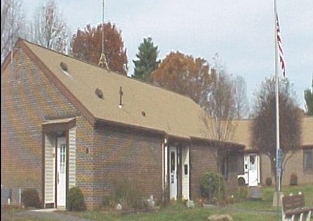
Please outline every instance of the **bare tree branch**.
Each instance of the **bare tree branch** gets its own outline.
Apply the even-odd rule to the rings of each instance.
[[[207,99],[204,103],[203,108],[206,113],[202,118],[207,130],[205,133],[207,134],[208,138],[214,141],[208,148],[212,148],[213,152],[217,151],[217,154],[215,156],[217,161],[217,165],[221,173],[224,173],[221,170],[221,166],[226,162],[232,146],[231,142],[233,138],[236,127],[233,121],[235,114],[234,83],[231,79],[231,77],[225,73],[223,69],[219,68],[216,71],[217,77],[213,79],[210,92],[207,96]]]
[[[38,8],[34,15],[34,20],[31,25],[30,32],[31,33],[29,37],[31,41],[35,43],[50,49],[63,53],[67,53],[70,43],[70,32],[67,26],[65,21],[62,17],[62,15],[59,11],[56,3],[54,0],[50,0],[44,5]]]
[[[276,117],[275,79],[267,79],[261,86],[260,90],[256,95],[256,102],[254,108],[254,118],[251,129],[252,135],[251,146],[264,154],[268,155],[270,159],[272,172],[275,176],[276,180]],[[280,148],[282,152],[282,161],[283,165],[286,165],[289,158],[288,155],[300,150],[302,127],[301,128],[302,120],[301,112],[296,103],[295,95],[292,89],[292,86],[286,78],[284,80],[280,81],[279,94],[279,116],[280,124],[279,122],[280,130]],[[280,177],[282,178],[282,173]]]
[[[4,59],[12,48],[15,43],[19,37],[22,37],[24,30],[24,18],[25,16],[21,9],[23,3],[19,0],[4,0],[2,1],[1,2],[1,63],[2,63]]]
[[[235,115],[237,119],[241,119],[247,117],[248,111],[249,111],[249,107],[246,93],[246,89],[247,87],[244,78],[241,76],[237,76],[234,80],[234,87],[235,91],[234,96],[235,103],[236,115]]]

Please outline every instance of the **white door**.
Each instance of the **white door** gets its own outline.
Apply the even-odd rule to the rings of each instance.
[[[256,154],[250,154],[249,157],[249,162],[248,160],[249,168],[249,186],[258,186],[258,158]]]
[[[57,182],[57,207],[65,207],[66,203],[66,140],[63,136],[62,138],[58,138],[57,143],[57,174],[56,172],[57,178],[56,176]]]
[[[169,154],[170,160],[169,158],[170,163],[169,167],[170,171],[170,199],[172,200],[176,200],[177,198],[177,151],[176,147],[170,147],[170,156]]]
[[[186,147],[182,148],[182,184],[182,198],[185,200],[189,200],[190,192],[190,187],[189,182],[190,184],[189,175],[189,147]]]
[[[249,162],[250,158],[249,160],[249,155],[246,155],[245,153],[244,158],[244,174],[245,184],[248,185],[249,175]]]

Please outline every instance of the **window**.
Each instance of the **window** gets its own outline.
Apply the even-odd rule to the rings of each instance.
[[[171,172],[174,172],[175,171],[176,163],[175,161],[177,160],[175,160],[176,156],[175,152],[172,151],[171,154]]]
[[[60,149],[60,173],[63,173],[61,174],[65,173],[66,161],[66,155],[65,150],[66,152],[65,144],[61,144]]]
[[[188,164],[185,164],[184,167],[184,175],[188,175]]]
[[[313,150],[304,150],[303,153],[303,165],[304,171],[309,171],[313,172]]]
[[[225,159],[224,164],[223,162],[220,166],[220,171],[225,180],[228,180],[228,161],[226,160]]]
[[[254,165],[255,161],[255,155],[250,155],[250,163]]]
[[[246,165],[244,162],[244,158],[243,156],[239,154],[239,155],[236,156],[236,167],[237,175],[245,174],[244,173],[244,168]]]

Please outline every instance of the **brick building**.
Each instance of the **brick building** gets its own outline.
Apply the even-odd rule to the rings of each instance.
[[[188,97],[123,76],[28,42],[20,38],[15,46],[12,54],[8,55],[1,68],[1,186],[12,189],[11,203],[19,202],[18,189],[33,188],[38,190],[43,207],[66,207],[67,194],[71,187],[77,186],[82,189],[87,207],[91,209],[99,208],[104,198],[113,194],[117,185],[124,182],[137,186],[147,198],[152,194],[157,202],[172,199],[188,199],[197,200],[200,196],[199,180],[202,174],[209,170],[217,170],[216,153],[216,142],[210,135],[203,119],[205,115],[200,107]],[[235,188],[237,184],[237,177],[244,172],[244,155],[251,152],[249,145],[249,130],[246,121],[239,121],[237,125],[236,135],[231,142],[225,143],[229,150],[229,156],[224,172],[229,187]],[[296,160],[303,162],[304,158],[311,163],[299,181],[306,183],[313,181],[312,154],[313,144],[311,132],[313,124],[311,119],[305,121],[303,149]],[[263,184],[268,171],[261,168],[257,185]],[[267,165],[264,159],[262,165]]]
[[[202,117],[204,113],[200,107],[189,98],[106,70],[80,61],[19,39],[14,48],[13,53],[7,57],[1,68],[1,185],[12,189],[37,188],[43,207],[65,207],[67,193],[72,186],[81,187],[88,208],[99,208],[104,197],[114,193],[116,185],[126,180],[140,189],[147,198],[151,195],[158,201],[178,198],[195,199],[200,196],[199,183],[200,175],[209,170],[216,170],[217,164],[214,155],[215,149],[210,147],[213,141],[208,135]],[[243,150],[243,145],[231,144],[230,151]],[[229,170],[229,182],[236,183],[236,174]],[[11,202],[18,202],[17,194],[13,194]]]
[[[237,125],[237,129],[232,141],[245,146],[242,161],[238,163],[241,164],[243,169],[242,171],[238,170],[238,177],[243,177],[246,181],[246,185],[251,186],[266,185],[266,179],[271,178],[274,184],[275,177],[273,173],[272,173],[270,160],[268,156],[260,153],[251,147],[251,133],[249,133],[251,120],[242,120],[233,122]],[[303,116],[302,122],[301,135],[302,144],[299,149],[285,156],[285,160],[282,164],[282,169],[283,173],[281,185],[289,185],[292,174],[296,175],[298,179],[298,184],[309,184],[313,183],[313,117],[307,117]]]

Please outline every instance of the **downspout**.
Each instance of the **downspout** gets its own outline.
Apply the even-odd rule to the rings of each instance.
[[[162,173],[161,171],[162,179],[161,183],[162,181],[162,200],[163,202],[164,184],[164,172],[165,174],[164,169],[164,154],[165,142],[162,142],[161,147],[162,164],[161,167]]]
[[[167,157],[168,142],[167,138],[164,138],[164,142],[162,144],[162,199],[163,203],[166,199],[165,198],[165,191],[167,191],[167,173],[167,163],[168,155]]]
[[[45,160],[46,162],[45,157],[45,134],[42,130],[42,208],[45,208],[46,207],[45,202],[45,187],[46,189],[45,184]],[[19,203],[21,203],[20,201]]]

